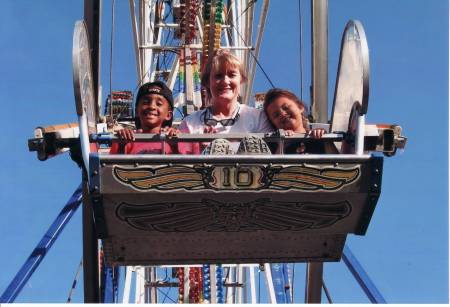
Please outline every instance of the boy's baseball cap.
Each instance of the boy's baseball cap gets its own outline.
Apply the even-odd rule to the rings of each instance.
[[[149,82],[142,85],[139,89],[136,97],[136,101],[135,105],[137,109],[140,98],[145,95],[150,94],[157,94],[163,96],[169,103],[171,110],[173,110],[174,105],[172,92],[163,81],[155,81],[153,82]]]
[[[172,92],[163,81],[155,81],[153,82],[149,82],[144,84],[140,87],[136,96],[135,107],[135,114],[137,114],[137,109],[140,98],[145,95],[150,94],[157,94],[163,96],[168,102],[171,110],[173,111],[174,107],[174,104]],[[173,116],[172,119],[168,120],[163,123],[163,127],[168,126],[169,128],[172,124]],[[136,116],[135,120],[136,128],[140,128],[140,121]]]

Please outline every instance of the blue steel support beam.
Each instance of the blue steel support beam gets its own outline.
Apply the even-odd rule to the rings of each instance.
[[[43,237],[21,268],[0,298],[0,303],[13,303],[15,299],[41,262],[56,240],[79,206],[82,200],[82,188],[81,184],[75,191],[67,203],[51,225]]]
[[[342,258],[344,262],[371,302],[372,303],[386,303],[386,301],[373,283],[370,278],[356,258],[346,244],[344,247]]]
[[[275,292],[276,300],[276,304],[291,304],[290,296],[289,285],[288,275],[287,264],[283,263],[273,263],[269,266],[271,266],[272,280]]]

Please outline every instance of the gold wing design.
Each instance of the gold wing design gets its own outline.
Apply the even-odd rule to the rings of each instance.
[[[277,189],[284,190],[288,189],[311,190],[317,190],[321,189],[326,190],[336,190],[341,188],[345,185],[349,184],[359,178],[360,172],[359,167],[348,169],[340,169],[330,168],[320,169],[303,166],[291,166],[284,168],[273,174],[271,186],[272,189]]]
[[[113,174],[116,179],[123,184],[127,185],[139,190],[144,191],[152,189],[163,190],[171,190],[178,189],[195,190],[204,188],[203,180],[201,174],[197,172],[194,168],[186,166],[167,166],[156,168],[147,167],[145,168],[130,168],[130,169],[117,166],[113,166]]]

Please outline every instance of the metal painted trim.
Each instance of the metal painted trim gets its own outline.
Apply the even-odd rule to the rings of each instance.
[[[360,223],[355,233],[357,235],[365,235],[367,231],[370,221],[372,217],[381,192],[381,187],[383,166],[384,158],[380,156],[372,158],[371,165],[372,169],[370,183],[370,191],[368,195],[368,201],[370,205],[365,207],[366,210],[362,212]]]

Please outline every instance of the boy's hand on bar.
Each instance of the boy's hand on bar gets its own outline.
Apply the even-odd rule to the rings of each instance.
[[[134,134],[137,133],[142,133],[142,129],[134,130],[128,128],[124,128],[117,131],[116,131],[121,143],[126,143],[130,142],[135,141],[135,137]]]

